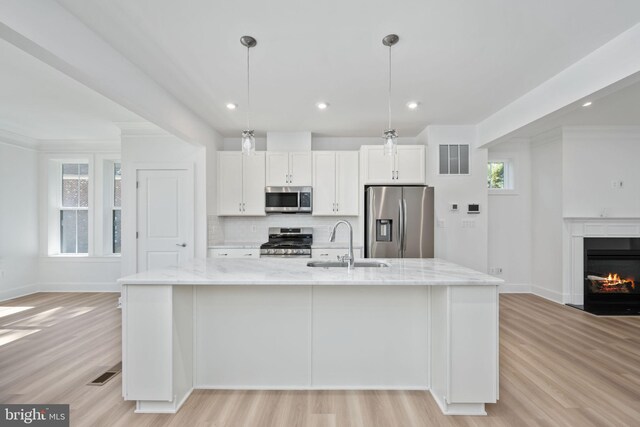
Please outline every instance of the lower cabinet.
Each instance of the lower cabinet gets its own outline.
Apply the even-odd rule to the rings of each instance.
[[[208,256],[212,258],[243,258],[245,259],[256,258],[256,259],[260,257],[260,249],[256,248],[245,249],[235,248],[214,248],[209,250]]]

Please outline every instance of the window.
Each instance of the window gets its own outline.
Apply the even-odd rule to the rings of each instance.
[[[500,160],[493,160],[488,162],[487,169],[487,176],[488,188],[492,190],[513,190],[513,184],[511,162]]]
[[[113,163],[113,186],[112,209],[112,225],[111,229],[112,251],[114,254],[121,253],[121,164],[116,162],[117,163]]]
[[[439,146],[439,174],[469,174],[469,144],[443,144]]]
[[[61,163],[61,180],[60,184],[61,194],[59,210],[60,226],[60,254],[87,254],[89,249],[89,163]]]

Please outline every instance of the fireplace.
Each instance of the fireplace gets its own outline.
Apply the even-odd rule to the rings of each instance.
[[[640,315],[640,238],[584,238],[584,310],[597,315]]]

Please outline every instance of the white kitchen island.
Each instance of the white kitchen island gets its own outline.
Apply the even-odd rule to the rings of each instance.
[[[137,400],[136,412],[176,412],[194,389],[265,389],[320,390],[341,389],[429,390],[445,414],[484,415],[484,403],[495,403],[498,398],[498,291],[499,279],[439,259],[399,259],[383,260],[391,266],[376,268],[312,268],[306,266],[308,259],[282,259],[267,258],[258,260],[214,259],[195,261],[184,267],[142,273],[120,279],[122,287],[123,341],[123,395],[125,400]]]

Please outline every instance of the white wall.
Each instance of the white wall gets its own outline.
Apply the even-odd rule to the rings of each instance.
[[[562,171],[564,192],[563,193],[563,216],[568,217],[640,217],[640,127],[597,127],[569,127],[563,129],[563,166]],[[617,182],[622,182],[622,187],[613,186]]]
[[[0,300],[6,299],[34,292],[37,288],[38,252],[38,153],[34,150],[11,145],[0,141]]]
[[[495,275],[505,281],[505,285],[501,285],[501,292],[530,292],[531,288],[531,167],[530,145],[528,140],[513,140],[488,149],[488,161],[500,160],[509,162],[513,170],[513,190],[489,190],[488,201],[489,205],[488,226],[488,264],[490,274],[494,269],[501,268],[503,272]]]
[[[532,292],[557,302],[563,302],[562,288],[563,272],[563,228],[562,207],[563,193],[562,176],[563,154],[561,133],[555,132],[533,139],[531,143],[531,171],[532,183],[531,192],[532,220],[531,224],[532,240]]]
[[[435,188],[435,214],[436,218],[435,241],[436,256],[483,272],[487,272],[488,220],[489,210],[486,179],[487,149],[476,149],[476,130],[474,126],[428,126],[417,138],[417,142],[427,144],[426,164],[427,184]],[[438,156],[439,144],[470,144],[470,175],[438,175]],[[466,214],[466,205],[470,203],[479,203],[481,213],[476,215]],[[459,212],[450,212],[451,203],[456,203],[461,207]]]

